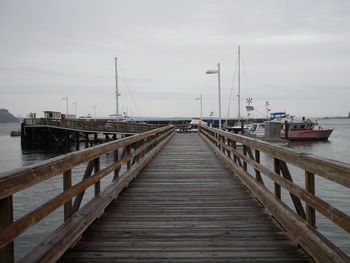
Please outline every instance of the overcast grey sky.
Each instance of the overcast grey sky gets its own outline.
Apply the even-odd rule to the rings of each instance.
[[[203,94],[203,115],[218,114],[217,76],[204,74],[207,69],[215,69],[217,62],[221,63],[222,73],[222,113],[226,118],[231,89],[234,88],[229,117],[237,117],[237,83],[233,84],[237,55],[237,46],[241,44],[242,62],[241,91],[243,116],[245,113],[245,98],[251,97],[258,112],[264,113],[264,103],[270,101],[272,111],[285,111],[298,116],[322,116],[347,115],[350,109],[350,1],[346,0],[295,0],[291,1],[277,0],[226,1],[222,0],[209,1],[131,0],[120,1],[116,0],[51,0],[0,0],[0,108],[6,108],[16,115],[26,116],[29,112],[36,112],[40,115],[45,110],[66,111],[66,101],[61,99],[68,95],[70,113],[74,113],[73,101],[78,103],[78,115],[85,115],[93,112],[92,105],[96,105],[97,116],[106,116],[115,112],[115,89],[114,56],[119,58],[120,110],[127,108],[130,115],[145,116],[199,116],[200,104],[195,98]],[[254,116],[263,116],[256,112]]]

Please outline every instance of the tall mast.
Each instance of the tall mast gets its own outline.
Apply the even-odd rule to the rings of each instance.
[[[119,118],[119,114],[118,99],[119,95],[118,86],[118,81],[117,66],[117,57],[115,57],[115,71],[116,87],[116,118],[118,122]]]
[[[240,108],[240,46],[238,46],[238,96],[237,94],[238,100],[238,119],[240,122],[241,117]]]

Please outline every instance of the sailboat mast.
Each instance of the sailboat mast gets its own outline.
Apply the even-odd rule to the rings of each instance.
[[[238,46],[238,96],[237,94],[238,100],[238,119],[240,122],[241,117],[240,106],[240,46]]]
[[[119,118],[119,114],[118,99],[119,95],[118,86],[118,81],[117,66],[117,57],[115,57],[115,71],[116,87],[116,119],[118,122]]]

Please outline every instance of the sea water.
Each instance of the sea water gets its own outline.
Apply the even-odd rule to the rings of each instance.
[[[307,152],[312,154],[345,162],[350,164],[350,119],[321,119],[317,120],[322,128],[334,128],[334,132],[330,137],[328,141],[320,142],[290,142],[284,146],[302,152]],[[50,152],[42,150],[34,150],[22,149],[20,141],[20,137],[11,137],[9,132],[20,129],[20,124],[16,123],[12,124],[0,124],[0,173],[36,163],[62,154],[62,152]],[[56,194],[62,192],[62,174],[14,195],[14,215],[15,219],[20,217],[38,206]],[[24,234],[15,240],[15,253],[16,259],[20,258],[27,252],[37,243],[43,239],[52,231],[62,223],[63,213],[62,208],[51,214]],[[316,176],[316,194],[327,202],[349,215],[350,215],[350,189],[338,185]],[[317,214],[317,224],[318,230],[350,256],[350,235],[346,232],[335,225],[318,213]],[[302,170],[298,168],[289,167],[292,175],[295,182],[303,186],[304,179]],[[79,182],[86,166],[82,165],[77,167],[73,171],[73,183]],[[101,160],[102,167],[113,161],[113,156],[109,155]],[[290,198],[288,193],[282,191],[282,199],[290,203]],[[87,192],[87,199],[93,195],[92,190]],[[103,183],[102,188],[107,185],[110,178]],[[271,188],[272,184],[267,183],[267,187]]]

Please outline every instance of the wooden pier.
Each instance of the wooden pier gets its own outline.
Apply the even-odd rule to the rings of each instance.
[[[297,152],[256,140],[207,127],[201,127],[198,134],[174,133],[174,126],[167,126],[65,155],[36,165],[0,175],[0,207],[1,211],[0,230],[0,262],[13,262],[13,241],[21,234],[60,207],[64,205],[64,220],[61,226],[22,258],[22,262],[194,262],[349,262],[349,257],[318,231],[315,213],[320,213],[345,231],[350,232],[350,217],[335,207],[316,196],[315,176],[321,176],[336,184],[350,188],[350,165],[348,164]],[[63,192],[51,198],[40,206],[17,220],[13,220],[13,195],[31,186],[63,173]],[[305,171],[305,188],[293,182],[290,164]],[[86,170],[80,182],[72,184],[73,168],[86,162]],[[84,193],[90,186],[94,189],[94,197],[81,208],[81,203]],[[100,157],[113,153],[114,163],[101,167]],[[290,194],[291,206],[281,199],[282,189]],[[107,188],[101,189],[101,180],[105,180],[110,174],[112,178]],[[265,186],[268,179],[273,185],[272,191]],[[262,154],[270,157],[263,160]]]
[[[120,196],[109,205],[100,219],[96,220],[84,234],[76,246],[65,254],[60,262],[164,262],[281,262],[282,257],[287,262],[309,262],[309,258],[301,250],[296,247],[264,210],[257,200],[251,197],[243,187],[231,175],[220,162],[213,152],[209,151],[204,141],[196,134],[177,134],[161,152],[130,185]]]
[[[154,124],[140,123],[122,122],[102,120],[97,120],[91,119],[87,120],[73,119],[63,119],[37,118],[24,119],[21,128],[21,142],[23,146],[59,149],[69,150],[74,145],[76,150],[80,150],[80,143],[83,142],[86,148],[94,146],[103,142],[113,141],[122,137],[145,132],[160,127],[160,125]]]

